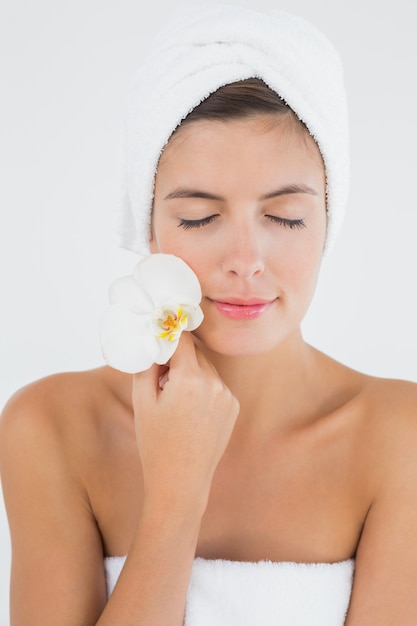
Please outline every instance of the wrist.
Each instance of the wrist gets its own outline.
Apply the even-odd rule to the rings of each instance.
[[[142,508],[142,517],[145,519],[152,519],[156,523],[164,523],[164,521],[169,520],[171,525],[179,529],[184,528],[188,528],[199,527],[207,505],[208,497],[205,493],[192,494],[188,491],[185,495],[181,490],[171,489],[163,489],[149,491],[145,490]]]

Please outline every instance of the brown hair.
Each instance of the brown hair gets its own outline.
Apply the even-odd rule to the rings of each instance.
[[[288,105],[278,94],[266,85],[264,81],[258,78],[250,78],[231,83],[220,87],[198,105],[185,117],[180,126],[190,122],[201,120],[216,120],[221,121],[232,119],[245,118],[261,114],[285,116],[294,119],[304,130],[308,130]]]

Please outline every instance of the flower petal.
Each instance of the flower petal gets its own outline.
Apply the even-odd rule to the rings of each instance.
[[[155,253],[143,258],[136,266],[133,273],[134,278],[152,299],[156,306],[164,305],[168,301],[172,301],[183,304],[198,304],[201,300],[202,295],[200,285],[197,277],[190,267],[181,259],[173,255],[167,254]]]
[[[135,313],[142,314],[151,313],[153,309],[153,305],[152,301],[146,293],[134,279],[132,276],[125,276],[115,280],[110,286],[109,291],[109,298],[110,304],[121,304]]]
[[[151,329],[150,315],[136,315],[119,303],[109,307],[102,317],[99,330],[101,346],[104,358],[109,365],[123,372],[132,373],[143,371],[149,368],[154,362],[160,350],[158,343]]]
[[[185,305],[183,307],[184,313],[188,315],[187,331],[195,330],[203,321],[204,317],[202,310],[199,305],[195,306]]]
[[[109,290],[110,306],[103,316],[100,327],[100,338],[104,359],[112,366],[124,372],[132,373],[146,370],[155,362],[161,364],[166,363],[174,353],[183,330],[194,330],[203,321],[203,314],[199,305],[202,295],[197,277],[188,265],[181,259],[173,255],[161,254],[155,254],[142,258],[137,264],[132,275],[115,280]]]

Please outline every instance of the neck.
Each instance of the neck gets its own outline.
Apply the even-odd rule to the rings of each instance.
[[[304,342],[299,330],[270,352],[254,355],[246,355],[230,356],[212,352],[202,345],[201,348],[213,364],[225,383],[240,402],[239,427],[252,430],[263,431],[297,425],[300,420],[305,420],[307,413],[311,414],[311,392],[317,361],[317,352]]]

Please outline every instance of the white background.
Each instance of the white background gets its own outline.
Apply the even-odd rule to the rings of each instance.
[[[112,218],[118,195],[118,143],[120,114],[128,82],[157,26],[175,11],[176,1],[154,0],[144,9],[141,0],[74,0],[70,2],[10,0],[3,2],[0,19],[0,61],[1,65],[0,166],[0,409],[15,390],[33,380],[57,371],[86,369],[102,363],[97,337],[98,320],[106,304],[108,283],[118,275],[131,272],[136,256],[119,250],[112,243]],[[415,282],[417,221],[416,200],[417,92],[415,62],[417,56],[413,0],[396,0],[395,4],[371,0],[242,0],[241,4],[262,8],[284,8],[310,19],[331,38],[344,60],[351,122],[352,180],[349,207],[344,230],[324,265],[316,297],[304,325],[306,339],[348,365],[376,375],[405,378],[417,381],[417,351]],[[9,538],[4,510],[0,506],[0,626],[8,625],[8,577],[10,558]]]

